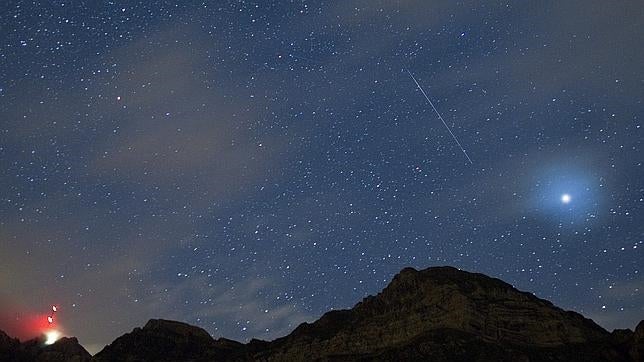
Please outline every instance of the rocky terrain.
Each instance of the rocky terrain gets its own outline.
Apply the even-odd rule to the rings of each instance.
[[[22,343],[17,339],[7,336],[4,332],[0,331],[0,361],[15,361],[26,362],[30,361],[49,362],[58,362],[62,361],[77,362],[91,361],[92,357],[79,343],[76,338],[62,338],[52,345],[45,345],[44,341],[44,337],[33,339]]]
[[[403,269],[381,293],[366,298],[351,309],[328,312],[315,322],[302,324],[287,336],[270,342],[255,340],[245,344],[222,338],[215,340],[203,329],[179,322],[162,320],[150,320],[146,325],[118,338],[92,358],[73,338],[65,338],[50,346],[42,347],[42,341],[34,340],[21,343],[0,332],[0,361],[247,361],[251,360],[270,361],[332,360],[336,361],[374,360],[493,361],[644,361],[644,322],[640,322],[635,331],[617,330],[611,333],[577,313],[563,310],[529,293],[521,292],[501,280],[448,267],[436,267],[419,271],[409,268]]]

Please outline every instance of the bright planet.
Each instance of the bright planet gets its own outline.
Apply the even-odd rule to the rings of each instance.
[[[566,204],[570,203],[571,199],[571,198],[570,194],[566,194],[568,193],[561,195],[561,199],[562,203]]]

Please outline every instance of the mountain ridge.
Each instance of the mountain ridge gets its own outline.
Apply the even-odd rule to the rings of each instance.
[[[153,319],[116,339],[93,357],[71,345],[79,343],[67,338],[64,348],[57,343],[46,347],[71,361],[221,361],[374,360],[493,361],[589,360],[602,361],[642,361],[644,357],[644,320],[634,330],[607,331],[593,321],[575,312],[566,311],[531,293],[520,291],[504,281],[481,274],[467,272],[451,267],[432,267],[420,271],[412,268],[403,268],[379,294],[365,298],[350,309],[329,311],[313,323],[302,323],[286,336],[270,341],[253,340],[245,344],[224,338],[214,339],[205,330],[182,322]],[[45,361],[38,349],[23,347],[27,342],[17,345],[22,357],[33,355],[33,359],[3,359],[9,345],[16,349],[16,341],[0,332],[0,361]],[[70,357],[70,351],[77,351],[77,355]]]

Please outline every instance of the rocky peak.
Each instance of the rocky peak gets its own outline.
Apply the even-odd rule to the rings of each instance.
[[[644,319],[636,326],[633,336],[632,345],[630,353],[634,361],[644,361]]]
[[[0,349],[7,348],[11,346],[19,344],[19,340],[15,338],[12,338],[9,336],[4,332],[0,330]]]
[[[635,329],[635,338],[644,339],[644,320],[643,320],[639,322]]]
[[[0,361],[18,361],[25,362],[29,361],[48,362],[68,361],[71,362],[85,362],[91,360],[91,355],[81,346],[76,338],[70,338],[64,337],[50,345],[44,345],[45,337],[42,336],[20,343],[19,339],[9,338],[4,332],[0,331]]]
[[[521,292],[503,281],[480,274],[466,272],[450,267],[435,267],[419,271],[412,268],[404,268],[380,294],[366,298],[350,310],[334,311],[327,313],[314,323],[300,325],[292,334],[272,342],[273,353],[295,359],[303,358],[307,350],[325,351],[322,355],[331,356],[347,353],[356,356],[363,356],[376,351],[390,350],[415,340],[456,333],[460,340],[473,340],[482,345],[491,346],[514,346],[519,349],[529,346],[533,348],[557,348],[571,344],[580,345],[608,339],[611,335],[593,322],[576,313],[564,311],[529,293]]]
[[[152,319],[142,328],[136,328],[131,332],[118,338],[95,356],[95,360],[104,361],[135,360],[180,360],[178,359],[189,360],[205,354],[215,341],[204,329],[184,323],[159,319]]]
[[[244,345],[234,341],[222,339],[216,341],[204,329],[180,322],[160,319],[153,319],[148,321],[143,328],[135,328],[132,332],[119,337],[111,344],[107,346],[94,357],[96,361],[152,360],[157,361],[204,361],[225,359],[238,352]]]
[[[53,362],[58,361],[81,362],[90,360],[91,356],[79,343],[75,337],[64,337],[50,345],[43,347],[41,351],[38,355],[38,361],[41,362],[49,361]]]
[[[14,356],[17,352],[19,348],[20,344],[19,340],[14,338],[9,337],[7,334],[0,330],[0,361],[11,361]]]
[[[159,319],[150,319],[143,328],[143,331],[147,333],[156,334],[173,335],[177,337],[198,339],[206,341],[214,341],[208,332],[201,328],[190,325],[189,324],[175,321]]]
[[[564,311],[554,306],[548,301],[540,299],[529,293],[519,291],[506,282],[480,274],[466,272],[450,267],[435,267],[420,271],[410,268],[403,269],[381,293],[374,297],[366,298],[353,309],[362,320],[378,316],[390,322],[391,328],[400,328],[406,330],[405,334],[419,333],[428,329],[445,328],[457,329],[475,334],[487,340],[496,341],[554,346],[570,343],[583,343],[606,337],[608,333],[593,322],[576,313]]]

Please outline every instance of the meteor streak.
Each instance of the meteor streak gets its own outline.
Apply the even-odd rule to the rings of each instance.
[[[445,121],[432,102],[428,96],[420,85],[416,79],[408,69],[405,69],[417,86],[420,91],[421,91],[425,98],[439,118],[447,129],[450,134],[459,147],[471,165],[473,163],[465,150]]]

